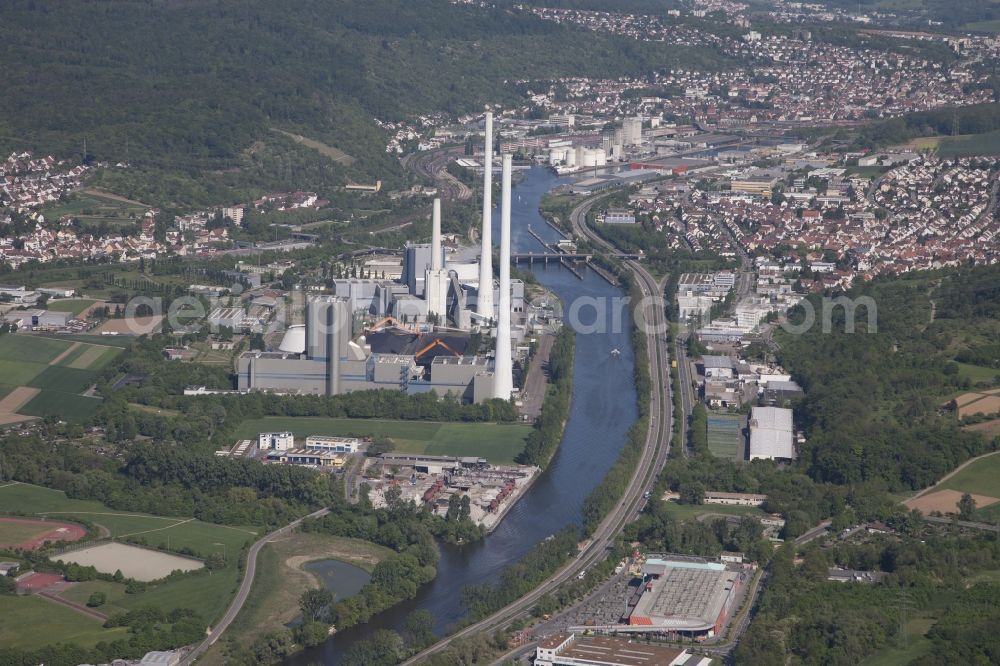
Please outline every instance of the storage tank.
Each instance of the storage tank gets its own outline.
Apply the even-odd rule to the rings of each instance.
[[[570,147],[565,153],[564,164],[568,167],[573,167],[577,165],[576,154],[576,150]]]
[[[287,353],[297,354],[301,354],[305,352],[306,342],[304,325],[291,325],[284,335],[279,346],[279,351]]]
[[[557,148],[552,148],[549,153],[549,166],[555,166],[564,160],[565,154],[565,150]]]
[[[596,156],[593,151],[589,150],[583,151],[580,166],[587,168],[596,166]]]

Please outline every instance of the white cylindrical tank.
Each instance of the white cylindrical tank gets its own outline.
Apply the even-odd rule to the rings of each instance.
[[[592,167],[596,166],[596,156],[591,150],[587,150],[583,152],[580,166],[585,168]]]
[[[568,167],[575,167],[577,164],[577,154],[575,149],[571,148],[565,151],[564,164]]]
[[[305,325],[292,325],[286,331],[279,346],[279,351],[287,353],[298,354],[304,353],[306,348]]]
[[[596,163],[595,165],[599,167],[607,165],[607,160],[606,155],[603,149],[597,149],[593,152],[595,152]]]
[[[565,153],[566,152],[558,148],[554,148],[549,151],[549,166],[555,166],[564,160]]]

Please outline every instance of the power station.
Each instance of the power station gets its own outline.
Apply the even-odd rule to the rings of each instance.
[[[306,300],[304,325],[290,326],[277,350],[246,352],[238,358],[238,389],[242,391],[267,391],[294,394],[336,395],[358,390],[389,389],[410,393],[433,392],[442,396],[450,394],[466,402],[511,398],[514,388],[514,344],[524,338],[524,283],[510,278],[511,238],[511,154],[502,154],[502,170],[499,281],[494,280],[492,264],[492,182],[493,140],[492,113],[485,114],[485,158],[481,245],[478,261],[446,261],[442,243],[440,198],[433,201],[431,243],[405,245],[403,270],[399,280],[348,278],[332,280],[332,293],[311,297]],[[470,348],[470,332],[495,338],[493,358]]]

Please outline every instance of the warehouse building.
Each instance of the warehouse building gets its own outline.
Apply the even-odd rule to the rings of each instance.
[[[644,583],[642,594],[628,618],[628,625],[616,629],[620,633],[666,633],[692,637],[713,637],[721,631],[732,612],[741,589],[747,578],[747,572],[741,567],[728,566],[723,563],[692,559],[669,559],[649,558],[642,567]]]
[[[629,639],[609,636],[587,636],[570,633],[558,633],[543,640],[536,649],[535,666],[708,666],[711,662],[710,658],[692,655],[685,649],[679,649],[671,647],[636,643]]]
[[[793,439],[793,413],[791,409],[787,409],[775,407],[753,407],[749,423],[750,433],[749,460],[759,459],[794,460],[795,454]]]

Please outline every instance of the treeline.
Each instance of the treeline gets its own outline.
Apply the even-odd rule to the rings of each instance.
[[[550,384],[543,402],[541,415],[535,421],[534,428],[527,438],[524,451],[518,456],[517,462],[545,468],[557,450],[561,441],[566,421],[569,415],[572,392],[573,363],[575,347],[575,334],[571,328],[564,325],[557,334],[550,353],[548,364],[548,380]]]
[[[334,495],[329,476],[291,466],[266,466],[252,461],[223,458],[199,454],[176,447],[135,444],[128,452],[124,463],[92,453],[65,442],[47,443],[38,435],[10,436],[0,439],[0,480],[11,480],[40,485],[65,491],[70,498],[99,500],[112,508],[169,516],[193,516],[207,522],[246,525],[281,525],[329,503]]]
[[[994,446],[979,434],[962,431],[954,420],[938,414],[946,396],[968,386],[968,381],[947,370],[953,357],[952,340],[975,323],[976,313],[991,312],[998,295],[993,279],[998,273],[996,267],[878,280],[860,285],[848,294],[851,299],[870,298],[877,309],[877,333],[868,330],[867,309],[861,306],[849,314],[843,307],[834,307],[828,332],[820,321],[800,336],[779,332],[779,359],[807,393],[796,415],[808,441],[800,450],[800,463],[813,479],[838,484],[853,484],[875,480],[883,482],[890,491],[916,490],[931,485],[961,462]],[[808,300],[821,321],[824,304],[817,295]],[[931,298],[940,308],[930,324]],[[846,331],[848,315],[856,330],[853,334]],[[952,299],[958,310],[949,310]],[[971,319],[958,313],[970,312]]]
[[[517,562],[504,569],[496,583],[488,583],[464,588],[461,593],[461,600],[464,607],[468,609],[472,618],[481,619],[502,608],[526,594],[547,579],[561,567],[577,552],[578,532],[574,526],[566,526],[547,539],[542,541]]]
[[[420,587],[435,578],[438,559],[437,537],[452,541],[457,533],[467,540],[479,538],[483,532],[467,518],[450,520],[433,515],[429,508],[417,509],[412,501],[404,503],[397,488],[395,493],[387,493],[387,507],[374,509],[364,491],[357,506],[347,503],[340,491],[330,506],[330,512],[322,517],[303,521],[301,531],[358,539],[383,545],[397,552],[374,566],[371,578],[356,595],[334,602],[331,596],[318,591],[308,591],[301,600],[304,622],[293,629],[271,632],[260,636],[248,645],[230,644],[227,650],[230,663],[251,665],[276,663],[293,652],[297,645],[315,646],[326,640],[330,626],[342,629],[368,622],[374,615],[415,596]],[[402,639],[394,632],[388,632],[383,638],[392,640],[393,649],[388,652],[399,657],[404,655]],[[380,663],[373,646],[366,643],[357,651]],[[430,629],[424,621],[421,630],[411,632],[422,634],[415,644],[426,641]]]
[[[959,133],[964,134],[983,134],[1000,129],[1000,103],[990,103],[953,108],[949,107],[914,113],[886,120],[877,121],[861,127],[849,134],[838,132],[833,137],[850,139],[856,147],[866,147],[877,148],[906,142],[917,137],[930,136],[947,136],[952,135],[957,115]]]
[[[112,641],[101,641],[91,648],[85,648],[77,645],[60,643],[33,650],[22,650],[0,646],[0,666],[26,666],[34,664],[46,664],[52,666],[75,666],[82,663],[108,663],[117,659],[140,659],[149,651],[174,649],[200,641],[204,637],[205,621],[197,612],[186,609],[177,609],[167,612],[154,608],[143,608],[113,616],[105,623],[105,627],[125,627],[129,630],[125,638]]]
[[[350,179],[399,186],[405,180],[397,161],[385,152],[386,134],[371,119],[395,120],[435,111],[455,114],[482,108],[484,102],[514,103],[522,100],[508,80],[570,76],[608,78],[679,66],[713,70],[729,63],[728,58],[705,48],[677,49],[562,25],[503,8],[457,5],[438,0],[415,4],[401,0],[310,0],[281,8],[263,0],[221,0],[213,3],[121,2],[114,0],[18,0],[2,4],[0,19],[6,49],[0,59],[0,146],[8,151],[29,148],[79,160],[95,161],[130,164],[130,169],[112,168],[98,173],[101,184],[127,196],[160,206],[214,204],[245,200],[269,188],[331,190]],[[347,153],[354,162],[337,162],[270,130],[273,126],[310,137]],[[108,58],[107,44],[116,44],[116,57]]]
[[[583,517],[583,529],[586,534],[591,534],[623,495],[641,460],[648,433],[652,392],[646,331],[635,324],[640,319],[635,312],[643,301],[643,295],[636,278],[622,267],[617,267],[617,276],[628,292],[630,306],[631,338],[635,358],[634,371],[638,417],[627,432],[624,445],[617,459],[603,479],[585,499],[581,510]],[[660,307],[654,303],[651,307]],[[647,311],[643,316],[650,316]]]
[[[735,662],[767,665],[787,664],[787,654],[796,654],[796,662],[809,665],[859,663],[878,649],[900,643],[899,612],[904,595],[912,612],[918,609],[927,614],[942,616],[927,635],[933,640],[932,653],[911,663],[917,664],[960,663],[993,663],[997,654],[996,623],[996,585],[981,585],[966,589],[965,577],[1000,566],[1000,544],[991,538],[968,537],[941,531],[923,531],[919,521],[911,520],[899,525],[902,535],[877,538],[866,544],[839,544],[827,549],[813,548],[806,552],[800,564],[795,565],[795,547],[786,544],[775,553],[756,617],[735,651]],[[884,572],[885,579],[878,585],[846,584],[826,580],[830,566]]]

